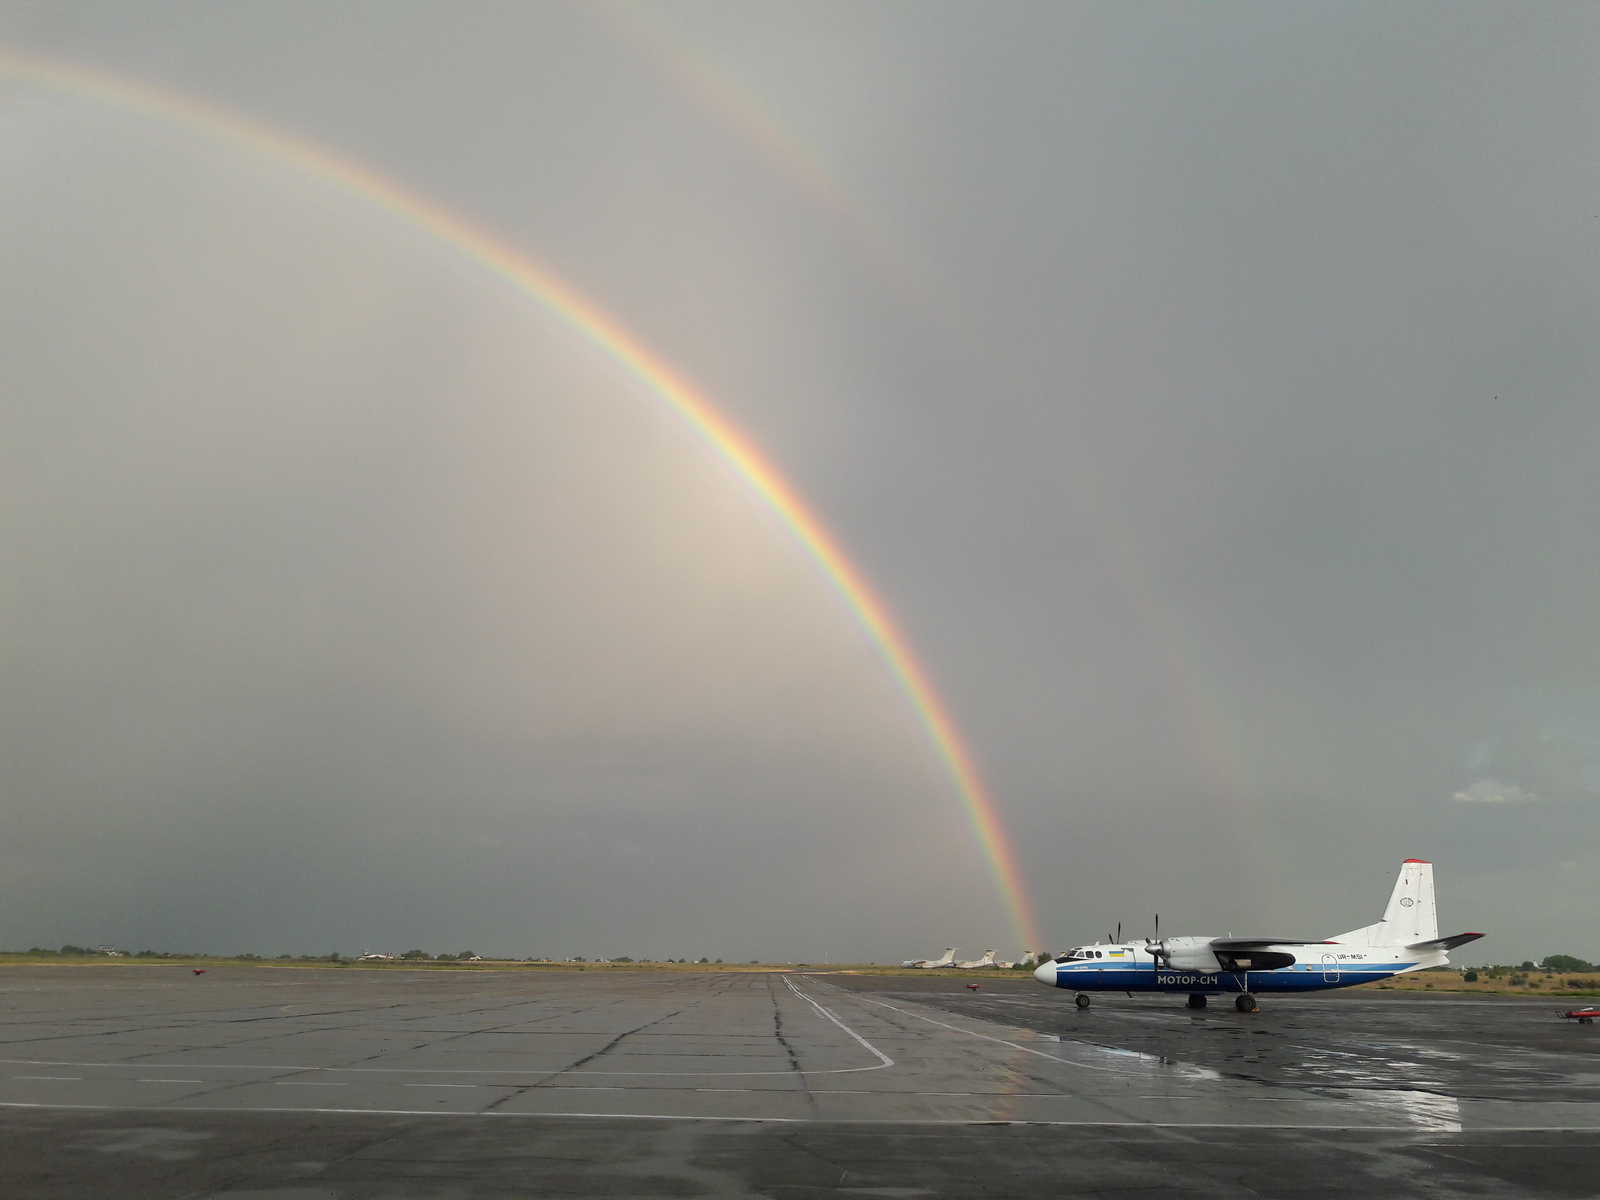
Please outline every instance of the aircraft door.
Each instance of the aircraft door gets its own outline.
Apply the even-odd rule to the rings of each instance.
[[[1336,956],[1331,953],[1323,953],[1322,958],[1322,975],[1324,983],[1337,983],[1340,979],[1340,972]]]

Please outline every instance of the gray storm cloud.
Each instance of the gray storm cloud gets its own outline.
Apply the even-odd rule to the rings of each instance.
[[[569,278],[702,387],[780,464],[877,584],[946,697],[995,793],[1051,944],[1067,944],[1157,911],[1188,929],[1342,930],[1374,920],[1400,858],[1435,860],[1443,923],[1484,930],[1489,958],[1596,953],[1581,917],[1597,900],[1600,767],[1588,715],[1600,710],[1599,588],[1600,166],[1600,17],[1589,7],[713,4],[609,7],[286,3],[6,5],[0,44],[172,87],[318,140],[469,216]],[[729,475],[609,368],[451,259],[309,183],[126,113],[9,85],[0,99],[0,346],[3,350],[5,865],[0,930],[11,941],[119,938],[310,950],[392,938],[546,952],[811,956],[905,957],[1007,936],[980,861],[903,701],[823,583]]]
[[[42,106],[51,161],[13,189],[5,225],[18,232],[6,292],[11,390],[4,419],[7,690],[7,905],[15,936],[50,942],[84,929],[124,943],[250,948],[463,942],[504,952],[867,956],[869,942],[825,930],[869,906],[913,937],[911,895],[953,920],[996,924],[988,886],[922,735],[867,639],[770,513],[675,417],[524,300],[405,229],[377,228],[352,205],[314,205],[264,163],[208,162],[207,148],[51,101]],[[919,862],[942,868],[937,895],[916,883]]]

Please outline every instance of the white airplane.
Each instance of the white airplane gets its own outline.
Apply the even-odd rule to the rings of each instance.
[[[996,950],[985,950],[983,958],[954,964],[959,968],[967,970],[996,967],[997,965],[995,960]]]
[[[1015,961],[1001,961],[996,964],[1000,969],[1009,970],[1021,966],[1032,966],[1045,956],[1045,952],[1024,950],[1019,960]]]
[[[1207,996],[1237,993],[1234,1006],[1243,1013],[1257,1010],[1256,993],[1293,993],[1352,986],[1448,963],[1448,951],[1484,936],[1478,932],[1438,937],[1432,864],[1416,858],[1404,862],[1384,915],[1377,923],[1321,941],[1303,941],[1275,938],[1191,937],[1146,939],[1144,946],[1108,943],[1080,946],[1033,972],[1039,983],[1075,990],[1077,1007],[1088,1008],[1092,991],[1189,993],[1188,1007],[1205,1008]]]
[[[931,960],[906,960],[900,965],[904,968],[919,968],[930,969],[955,966],[956,948],[945,948],[943,955],[939,959]]]

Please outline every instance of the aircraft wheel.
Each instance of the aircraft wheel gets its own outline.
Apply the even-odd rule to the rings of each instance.
[[[1254,1012],[1258,1010],[1258,1006],[1255,997],[1247,992],[1237,997],[1235,1003],[1236,1009],[1240,1012]]]
[[[1207,997],[1202,994],[1193,994],[1188,997],[1187,1007],[1191,1009],[1204,1009],[1207,1004]]]
[[[1088,995],[1082,994],[1078,994],[1075,998],[1075,1005],[1080,1009],[1086,1009],[1090,1007],[1091,999]]]

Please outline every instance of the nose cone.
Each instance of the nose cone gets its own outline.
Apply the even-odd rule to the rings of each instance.
[[[1051,986],[1055,986],[1057,965],[1053,962],[1047,962],[1037,967],[1033,974],[1035,979],[1041,983]]]

